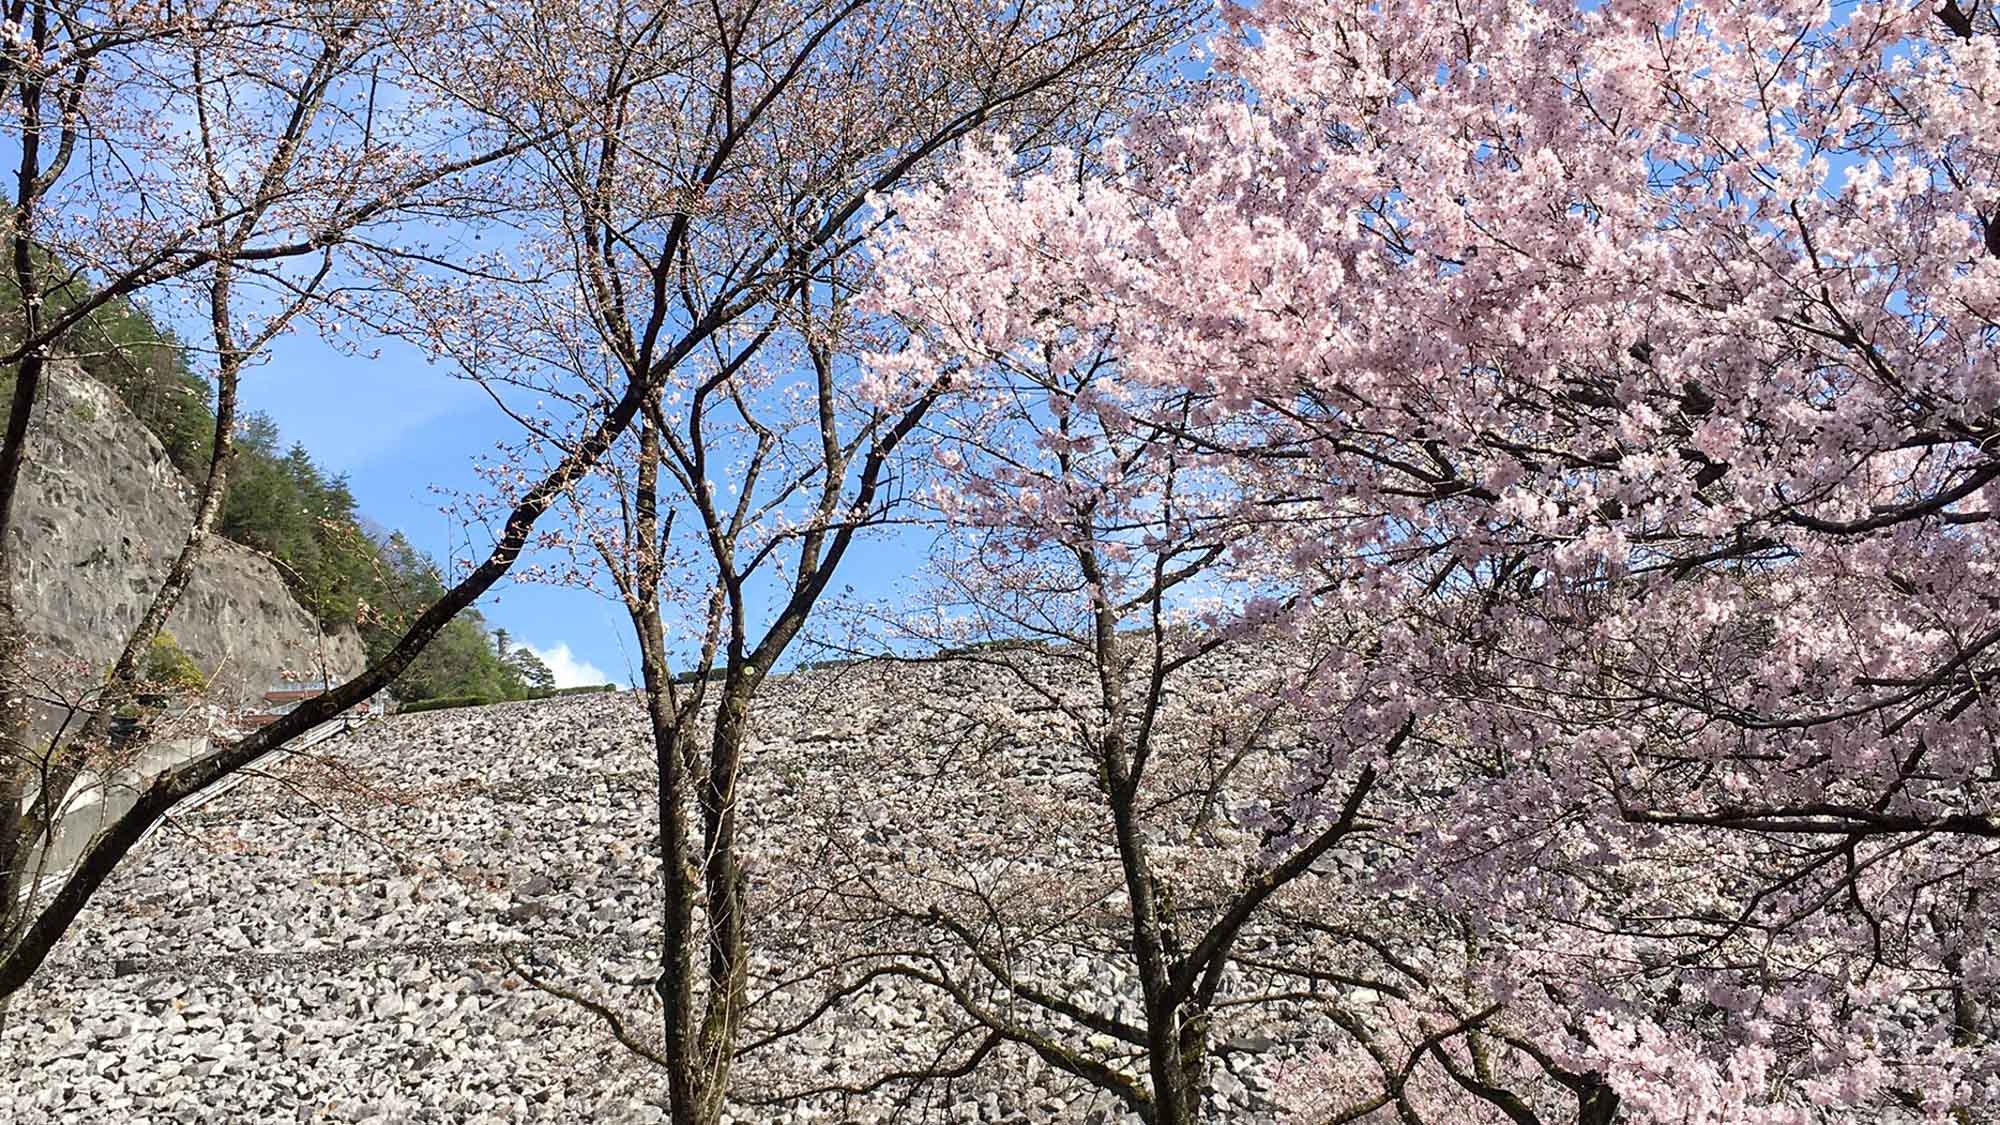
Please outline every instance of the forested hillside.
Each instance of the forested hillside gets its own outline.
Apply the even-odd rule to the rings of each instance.
[[[367,533],[344,477],[324,470],[301,444],[286,445],[274,420],[252,412],[239,422],[235,460],[216,531],[266,556],[277,566],[297,600],[327,628],[354,626],[373,660],[391,645],[403,626],[444,590],[437,565],[396,532],[379,539]],[[120,300],[84,320],[67,348],[87,374],[116,392],[160,442],[176,469],[193,481],[205,471],[213,442],[212,388],[191,363],[187,348],[143,311]],[[396,697],[407,703],[485,703],[536,697],[553,689],[553,678],[532,653],[516,646],[503,654],[480,614],[472,610],[458,616],[395,685]],[[60,306],[65,289],[57,289],[54,304]]]

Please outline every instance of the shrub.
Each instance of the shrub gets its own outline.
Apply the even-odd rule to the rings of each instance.
[[[171,694],[198,695],[206,690],[207,681],[200,668],[188,653],[184,651],[170,632],[162,631],[153,640],[143,666],[143,677],[152,687]]]
[[[441,696],[404,704],[400,709],[401,713],[407,714],[446,709],[481,706],[485,706],[505,701],[495,697],[482,695],[463,695],[459,696]]]

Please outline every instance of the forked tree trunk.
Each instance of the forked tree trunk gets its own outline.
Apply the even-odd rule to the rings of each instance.
[[[704,763],[696,760],[701,751],[691,706],[672,699],[657,614],[642,625],[642,658],[650,728],[660,780],[656,791],[664,896],[659,977],[654,987],[663,1009],[662,1057],[666,1064],[671,1118],[675,1125],[716,1125],[726,1107],[736,1044],[748,999],[748,930],[746,885],[737,857],[735,783],[747,727],[750,688],[739,680],[726,681]],[[692,804],[700,806],[700,825],[690,814]]]
[[[717,1125],[726,1106],[736,1041],[747,1001],[748,955],[746,908],[742,872],[736,858],[735,785],[755,682],[733,653],[707,746],[697,737],[706,683],[696,683],[684,697],[676,694],[660,603],[663,576],[659,537],[658,490],[661,449],[656,418],[648,416],[640,426],[640,451],[630,538],[639,551],[635,566],[622,581],[626,607],[639,641],[644,689],[657,774],[656,795],[663,899],[660,974],[653,987],[662,1005],[663,1022],[660,1057],[664,1063],[673,1125]]]

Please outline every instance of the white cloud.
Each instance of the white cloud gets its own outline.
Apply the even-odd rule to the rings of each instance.
[[[578,659],[564,642],[545,649],[523,643],[518,646],[527,649],[551,671],[557,688],[600,685],[611,681],[611,677],[586,660]]]

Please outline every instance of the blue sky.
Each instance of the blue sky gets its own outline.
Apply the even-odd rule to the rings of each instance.
[[[416,348],[382,340],[380,359],[346,354],[307,331],[279,341],[268,361],[247,374],[240,390],[245,408],[269,415],[278,425],[286,442],[301,442],[326,471],[345,475],[363,516],[396,531],[442,564],[469,556],[483,559],[488,540],[467,541],[467,531],[443,511],[448,492],[479,489],[474,461],[512,433],[512,425],[477,385],[455,376],[449,364],[430,364]],[[478,605],[490,624],[537,651],[564,683],[637,682],[638,666],[627,620],[619,605],[587,590],[505,580]],[[923,565],[927,550],[919,535],[886,533],[858,542],[845,561],[832,593],[851,586],[856,597],[881,598]],[[798,644],[788,658],[812,660],[816,654]]]
[[[287,442],[301,442],[327,471],[345,475],[363,515],[404,535],[441,563],[467,555],[466,531],[442,511],[446,499],[436,491],[478,489],[473,460],[506,435],[509,424],[477,386],[454,377],[449,366],[429,364],[414,348],[384,341],[380,359],[343,354],[308,332],[281,341],[269,361],[245,377],[242,394],[246,407],[274,418]],[[478,607],[490,623],[541,653],[562,678],[575,682],[630,681],[637,673],[622,609],[590,592],[509,581],[498,586]]]

